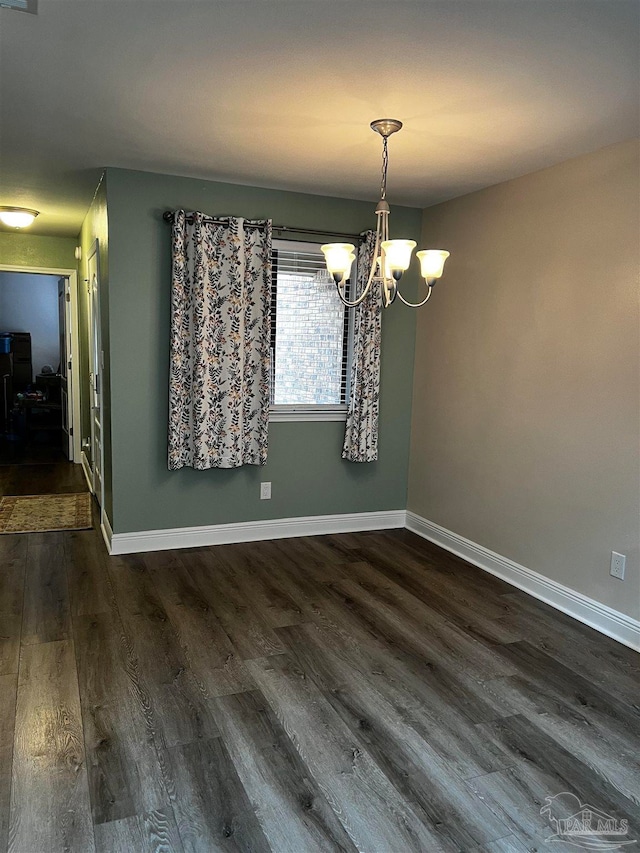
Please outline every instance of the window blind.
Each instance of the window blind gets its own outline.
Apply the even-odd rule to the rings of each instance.
[[[318,245],[285,241],[274,241],[272,264],[273,277],[271,315],[272,400],[273,406],[320,407],[342,406],[346,403],[348,388],[348,370],[350,339],[350,314],[337,297],[333,280],[327,272],[323,255]]]

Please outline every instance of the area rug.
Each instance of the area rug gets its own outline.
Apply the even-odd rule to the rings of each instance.
[[[84,529],[92,527],[91,497],[89,493],[41,495],[27,496],[5,496],[0,498],[0,534],[37,532]]]

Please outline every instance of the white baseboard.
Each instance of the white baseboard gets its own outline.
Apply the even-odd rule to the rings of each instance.
[[[640,651],[640,621],[634,619],[542,575],[407,510],[406,527],[413,532],[449,551],[563,612],[633,649]]]
[[[92,494],[94,493],[92,479],[93,481],[91,468],[87,457],[84,451],[81,451],[80,461],[89,489]]]
[[[102,512],[102,518],[100,526],[101,532],[109,554],[113,553],[112,547],[113,533],[109,519],[104,509]]]
[[[116,555],[152,551],[295,537],[398,528],[404,528],[406,515],[405,510],[385,511],[276,519],[193,527],[155,530],[127,533],[110,533],[108,547],[111,554]]]

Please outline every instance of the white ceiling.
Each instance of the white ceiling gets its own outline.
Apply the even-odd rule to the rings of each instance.
[[[390,140],[389,201],[423,207],[638,135],[639,57],[639,0],[386,0],[93,0],[40,0],[37,16],[0,8],[1,167],[0,203],[39,208],[42,212],[32,232],[77,235],[103,166],[114,166],[356,198],[376,200],[379,184],[380,138],[369,129],[369,121],[381,117],[400,118],[406,127]]]

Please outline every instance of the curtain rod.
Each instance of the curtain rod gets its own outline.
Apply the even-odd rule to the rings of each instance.
[[[343,232],[294,227],[281,225],[272,225],[272,230],[280,232],[289,232],[293,234],[307,234],[348,238],[360,241],[364,238],[359,234],[343,233]],[[228,227],[228,221],[212,217],[204,216],[203,221],[207,223]],[[167,222],[172,223],[174,219],[174,211],[165,211],[162,218]],[[186,222],[193,222],[193,218],[186,215]],[[254,224],[248,227],[260,228],[264,225]]]

